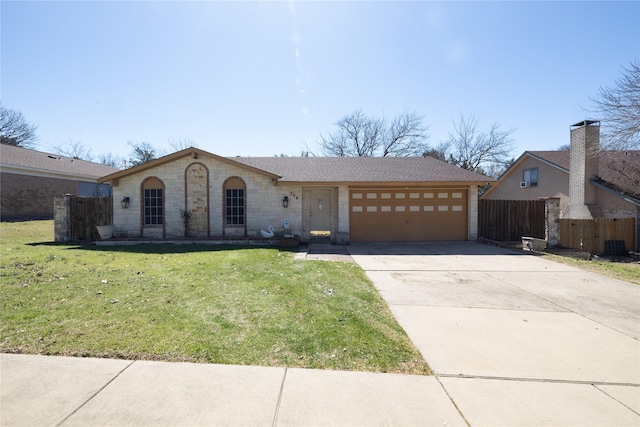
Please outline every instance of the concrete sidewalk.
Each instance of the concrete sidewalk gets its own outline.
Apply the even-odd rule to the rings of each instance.
[[[434,243],[413,244],[373,244],[339,247],[337,256],[354,260],[364,269],[435,373],[433,377],[402,375],[240,366],[0,354],[0,426],[81,425],[164,425],[337,426],[399,425],[404,426],[462,426],[503,425],[640,426],[640,287],[527,255],[472,242]]]
[[[435,377],[405,375],[221,365],[38,356],[2,354],[0,358],[0,426],[95,426],[106,425],[121,426],[160,425],[183,426],[334,426],[409,425],[466,426],[465,422]]]

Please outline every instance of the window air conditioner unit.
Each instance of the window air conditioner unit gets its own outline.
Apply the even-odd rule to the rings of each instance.
[[[521,182],[520,183],[520,188],[526,188],[530,187],[530,184],[527,182],[523,182],[525,181]]]

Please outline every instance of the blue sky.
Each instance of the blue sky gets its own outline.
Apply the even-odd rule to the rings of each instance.
[[[222,2],[114,1],[108,2],[1,1],[1,52],[0,97],[4,106],[22,112],[28,121],[38,126],[38,149],[44,151],[71,141],[80,141],[95,155],[108,152],[125,157],[131,153],[127,141],[145,142],[169,152],[170,140],[193,140],[200,148],[224,156],[299,155],[306,145],[315,150],[321,132],[328,133],[337,119],[360,108],[372,116],[393,116],[407,110],[424,115],[432,146],[446,139],[460,115],[475,115],[486,129],[497,121],[503,129],[516,128],[514,157],[526,150],[555,149],[569,141],[569,125],[593,115],[584,111],[601,86],[613,86],[623,68],[640,59],[640,2],[422,2],[321,1],[317,2]]]

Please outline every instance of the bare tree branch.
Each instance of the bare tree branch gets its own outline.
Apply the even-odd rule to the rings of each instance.
[[[499,124],[495,123],[491,125],[488,131],[480,132],[480,120],[472,115],[466,117],[461,115],[459,121],[454,124],[454,131],[449,134],[449,140],[441,145],[441,150],[445,155],[447,161],[462,168],[482,173],[494,173],[509,165],[512,158],[511,154],[514,148],[512,136],[516,129],[501,130]]]
[[[422,156],[427,149],[426,141],[428,138],[427,127],[422,126],[423,116],[419,116],[414,112],[406,112],[394,118],[387,130],[383,145],[383,156],[405,157],[410,156]]]
[[[98,163],[115,167],[126,167],[126,160],[123,158],[111,152],[107,153],[103,153],[98,155]]]
[[[640,148],[640,63],[634,61],[629,68],[622,68],[622,75],[616,82],[616,87],[611,88],[601,87],[597,98],[592,100],[595,104],[595,109],[590,111],[600,116],[601,126],[602,147],[613,150],[631,150]]]
[[[384,118],[368,117],[362,110],[358,110],[345,116],[336,122],[337,130],[325,136],[321,134],[319,144],[321,153],[326,156],[350,157],[401,156],[421,156],[427,148],[425,142],[428,137],[426,133],[427,128],[422,126],[423,117],[416,114],[407,112],[393,119],[389,126]]]
[[[173,139],[169,141],[169,144],[171,148],[175,151],[181,151],[181,150],[193,147],[198,147],[198,144],[191,140],[182,138],[183,139]]]
[[[90,148],[86,147],[81,141],[74,141],[70,138],[69,141],[65,143],[52,147],[53,151],[58,154],[69,157],[88,161],[92,161],[93,157]]]
[[[27,122],[22,114],[22,113],[8,109],[0,104],[0,143],[15,146],[26,148],[31,148],[35,147],[38,138],[35,132],[37,127]]]
[[[131,156],[128,162],[131,166],[136,166],[157,158],[163,155],[159,151],[150,144],[146,142],[135,143],[130,141],[128,143],[133,149]]]

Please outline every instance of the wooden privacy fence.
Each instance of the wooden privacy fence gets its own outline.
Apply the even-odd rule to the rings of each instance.
[[[559,219],[559,233],[560,235],[559,244],[564,247],[572,248],[599,255],[605,254],[605,241],[624,241],[626,250],[632,250],[635,246],[635,218],[598,218],[581,220],[571,219]]]
[[[484,238],[497,241],[520,241],[523,236],[545,239],[545,200],[488,200],[480,199],[478,207],[478,235]]]
[[[54,217],[56,241],[64,242],[68,241],[86,243],[98,240],[99,236],[96,227],[98,225],[105,225],[112,224],[113,220],[113,208],[112,197],[97,197],[95,198],[67,195],[54,197]]]

